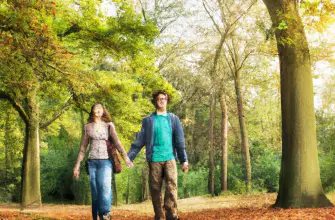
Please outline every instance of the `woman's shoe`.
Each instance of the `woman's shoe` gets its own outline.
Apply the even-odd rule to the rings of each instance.
[[[103,215],[103,220],[111,220],[112,219],[110,213],[105,214],[107,215]]]

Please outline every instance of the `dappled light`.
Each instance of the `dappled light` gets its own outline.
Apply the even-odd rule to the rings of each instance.
[[[155,216],[188,219],[335,219],[335,5],[334,0],[295,1],[289,0],[113,0],[9,0],[0,2],[0,219],[90,219],[96,215],[109,219],[110,210],[113,219],[151,219]],[[160,193],[168,197],[160,201]]]

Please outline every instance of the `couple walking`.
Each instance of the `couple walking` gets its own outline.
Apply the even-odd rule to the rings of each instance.
[[[85,155],[87,145],[90,144],[88,165],[89,169],[91,191],[92,195],[92,215],[93,219],[111,219],[110,210],[112,199],[111,181],[112,179],[112,164],[108,156],[106,142],[109,135],[113,138],[114,143],[120,154],[128,167],[133,167],[133,161],[142,148],[146,145],[146,156],[149,166],[149,174],[151,198],[155,214],[155,219],[179,219],[177,211],[177,172],[176,159],[181,163],[183,172],[187,172],[188,166],[187,155],[185,151],[185,145],[183,129],[179,118],[175,115],[166,111],[167,104],[171,101],[169,96],[164,90],[158,90],[152,96],[152,102],[157,110],[149,116],[143,119],[141,129],[127,154],[122,146],[108,112],[104,106],[99,103],[92,106],[88,121],[84,128],[84,132],[77,160],[73,170],[73,175],[76,180],[79,176],[80,172],[80,163],[83,159]],[[164,205],[162,199],[161,191],[163,180],[166,186],[164,200]]]

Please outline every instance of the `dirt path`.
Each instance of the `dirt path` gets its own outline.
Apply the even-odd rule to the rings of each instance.
[[[335,208],[313,209],[273,209],[268,207],[275,202],[276,194],[258,194],[258,195],[215,197],[197,197],[178,200],[178,206],[181,219],[201,220],[212,219],[312,219],[327,219],[331,220],[335,219]],[[37,219],[74,219],[87,220],[91,219],[90,206],[70,205],[64,205],[44,204],[41,208],[33,209],[29,209],[21,211],[18,204],[2,204],[0,207],[0,220],[15,219],[22,219],[26,220]],[[113,220],[122,220],[153,219],[152,203],[148,201],[143,203],[127,205],[121,205],[117,207],[113,207],[112,212]],[[335,204],[335,193],[327,196]]]

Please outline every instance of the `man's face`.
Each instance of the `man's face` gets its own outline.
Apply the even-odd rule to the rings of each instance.
[[[163,94],[159,94],[156,99],[157,105],[158,108],[161,109],[166,109],[167,103],[167,96]]]
[[[103,113],[103,109],[102,105],[98,104],[99,105],[95,105],[93,109],[93,112],[95,117],[102,117]]]

